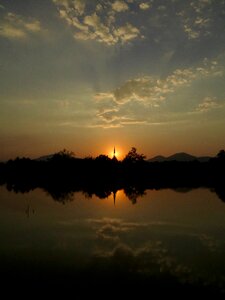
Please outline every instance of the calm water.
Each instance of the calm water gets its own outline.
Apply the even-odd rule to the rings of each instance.
[[[107,199],[100,199],[96,197],[88,198],[82,193],[74,193],[66,203],[56,202],[45,192],[39,189],[25,194],[8,192],[4,187],[0,187],[0,218],[1,222],[0,231],[0,258],[1,268],[10,279],[29,274],[33,276],[39,274],[41,278],[50,272],[57,274],[74,274],[82,276],[89,276],[89,272],[96,277],[99,273],[110,274],[128,274],[135,274],[142,278],[172,278],[181,284],[186,283],[195,285],[212,286],[217,290],[222,290],[225,286],[225,234],[225,203],[220,200],[216,194],[207,189],[182,190],[176,191],[168,189],[164,190],[149,190],[133,204],[125,195],[123,190],[117,192],[115,205],[112,193]]]

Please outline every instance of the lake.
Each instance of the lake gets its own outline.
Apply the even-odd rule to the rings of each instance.
[[[179,291],[192,294],[205,292],[220,296],[225,288],[225,234],[225,203],[212,191],[206,188],[190,189],[177,189],[147,190],[140,196],[128,196],[122,189],[103,199],[80,192],[70,194],[65,201],[56,201],[46,192],[40,189],[36,189],[27,193],[20,193],[10,192],[3,185],[0,189],[0,217],[1,221],[0,232],[0,260],[2,273],[5,277],[4,284],[17,283],[20,289],[27,286],[35,288],[36,284],[51,287],[59,281],[61,287],[75,281],[77,290],[85,282],[89,287],[92,282],[95,289],[100,283],[116,285],[131,286],[135,283],[143,288],[148,285],[155,293],[161,286],[167,291]]]

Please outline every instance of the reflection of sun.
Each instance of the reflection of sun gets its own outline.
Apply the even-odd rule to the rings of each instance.
[[[121,200],[124,200],[126,197],[124,191],[125,190],[118,190],[116,194],[116,197]]]
[[[127,196],[125,195],[124,190],[116,190],[118,191],[111,192],[111,194],[108,199],[110,199],[107,201],[109,201],[108,203],[112,204],[114,206],[122,205],[126,205],[127,201],[125,200],[127,200]]]

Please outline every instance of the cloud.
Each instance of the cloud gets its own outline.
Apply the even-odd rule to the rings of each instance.
[[[182,88],[187,88],[191,86],[193,82],[199,81],[204,79],[223,75],[223,69],[219,66],[215,60],[210,61],[205,58],[201,66],[182,69],[175,69],[172,73],[167,75],[167,77],[161,78],[150,76],[143,76],[128,80],[120,86],[112,91],[97,93],[94,97],[98,111],[97,116],[103,127],[111,125],[118,125],[122,126],[136,124],[142,125],[146,124],[159,123],[155,116],[153,116],[153,112],[160,112],[160,108],[170,95],[174,94]],[[211,99],[206,99],[197,109],[202,111],[203,110],[215,108],[218,105]]]
[[[167,7],[164,5],[159,5],[157,8],[157,10],[161,12],[166,11]]]
[[[76,0],[67,0],[61,1],[57,0],[53,0],[53,2],[57,7],[59,14],[60,18],[64,19],[70,27],[71,26],[74,30],[74,35],[75,39],[82,40],[94,40],[105,44],[109,46],[120,44],[124,44],[129,42],[142,36],[140,29],[135,26],[128,20],[121,22],[117,22],[118,20],[117,13],[126,12],[129,14],[129,7],[127,3],[121,0],[114,1],[113,3],[108,2],[102,3],[98,3],[94,8],[92,7],[90,8],[85,0],[80,1]]]
[[[180,16],[184,31],[187,35],[189,40],[193,39],[197,39],[201,37],[202,36],[207,36],[211,34],[212,25],[215,19],[215,6],[212,5],[212,1],[204,0],[193,0],[182,10],[179,12],[177,12],[177,15]]]
[[[128,102],[134,101],[141,102],[145,104],[157,107],[161,102],[165,100],[167,95],[175,92],[179,88],[184,86],[188,86],[195,80],[211,76],[218,76],[222,75],[222,71],[220,67],[216,65],[215,61],[211,62],[205,59],[203,66],[195,68],[177,69],[171,74],[166,77],[161,79],[156,77],[146,76],[135,78],[127,81],[119,87],[114,90],[115,91],[109,92],[99,93],[95,95],[95,100],[99,101],[110,100],[114,103],[119,104],[124,104]]]
[[[77,11],[79,15],[83,15],[85,10],[85,2],[82,0],[74,0],[74,7],[76,11]]]
[[[123,1],[121,0],[117,0],[113,3],[112,4],[112,9],[117,12],[123,12],[129,10],[129,9],[128,5]]]
[[[221,246],[218,240],[215,239],[211,236],[209,236],[205,234],[201,234],[197,236],[205,247],[211,252],[216,252],[219,248]]]
[[[140,33],[139,29],[132,25],[128,23],[125,25],[120,27],[114,31],[114,35],[123,43],[125,43],[136,38],[140,35]]]
[[[196,111],[203,112],[207,112],[213,109],[220,108],[222,105],[218,103],[215,97],[211,98],[212,97],[205,97],[201,103],[197,106]]]
[[[83,27],[84,31],[83,29],[83,34],[85,34],[86,39],[95,39],[101,42],[103,42],[109,45],[113,44],[116,42],[115,39],[112,34],[110,34],[109,28],[101,22],[101,20],[99,16],[95,13],[94,13],[91,15],[85,16],[83,22],[88,27]],[[74,36],[79,38],[79,35],[76,35]],[[81,26],[79,29],[81,29],[82,30]]]
[[[200,32],[192,29],[193,28],[188,25],[189,24],[184,24],[184,32],[187,33],[189,39],[195,39],[199,38],[200,34]]]
[[[31,34],[40,32],[41,30],[41,25],[39,21],[35,19],[31,18],[25,18],[21,16],[11,12],[7,12],[0,23],[0,36],[2,36],[9,39],[23,39],[27,37]]]
[[[156,1],[145,1],[141,0],[133,1],[116,0],[112,1],[104,1],[72,0],[52,0],[59,12],[60,17],[65,20],[74,30],[74,38],[80,40],[92,40],[100,42],[110,46],[127,43],[143,37],[150,40],[163,40],[171,36],[171,31],[180,35],[181,31],[189,40],[197,40],[203,37],[210,36],[212,37],[215,30],[219,30],[217,24],[222,25],[222,17],[218,16],[218,11],[224,11],[224,4],[221,0],[218,4],[211,1],[196,0],[188,1],[172,1],[168,4],[165,0],[163,4]],[[84,21],[87,16],[94,17],[96,22],[85,26]],[[146,15],[146,10],[150,11]],[[73,19],[77,20],[74,24]],[[76,24],[79,23],[79,28]]]
[[[145,10],[147,10],[151,7],[149,3],[145,2],[139,4],[140,9]]]

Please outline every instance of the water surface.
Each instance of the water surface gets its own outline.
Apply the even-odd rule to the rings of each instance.
[[[203,188],[188,190],[147,190],[142,197],[134,198],[128,198],[122,189],[104,199],[100,199],[96,196],[89,197],[81,192],[72,194],[66,201],[56,201],[41,188],[25,194],[9,192],[5,187],[0,187],[0,217],[1,221],[0,234],[0,263],[7,279],[12,280],[19,277],[27,279],[31,276],[48,281],[55,280],[54,276],[63,278],[72,277],[87,280],[91,278],[101,278],[113,280],[118,276],[140,280],[140,282],[162,282],[172,286],[175,282],[179,285],[208,288],[214,292],[222,291],[225,286],[225,261],[224,257],[225,243],[224,237],[225,227],[225,205],[214,192]]]

